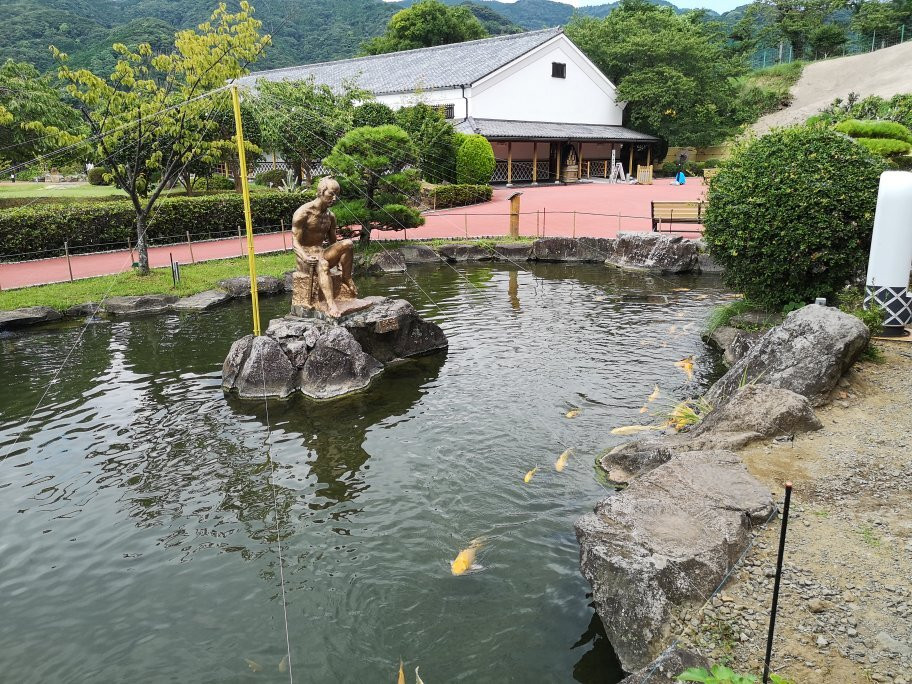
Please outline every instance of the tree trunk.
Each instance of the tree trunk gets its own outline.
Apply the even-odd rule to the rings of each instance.
[[[193,184],[193,180],[192,173],[188,172],[185,172],[180,175],[182,185],[185,187],[185,191],[187,196],[192,196]]]
[[[239,161],[233,157],[229,159],[228,164],[229,169],[234,181],[234,188],[236,192],[241,192],[242,188],[242,179],[240,173],[241,173]]]
[[[310,160],[305,160],[302,166],[302,168],[304,175],[304,179],[306,182],[306,186],[310,187],[312,183],[312,164]]]
[[[366,247],[370,241],[370,226],[366,223],[361,223],[361,229],[359,239],[359,243],[362,247]]]
[[[148,275],[150,270],[149,268],[148,245],[146,233],[146,215],[143,211],[136,214],[137,240],[136,244],[138,256],[138,273],[143,276]]]

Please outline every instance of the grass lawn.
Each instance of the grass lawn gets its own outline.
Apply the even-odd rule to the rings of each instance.
[[[127,197],[126,193],[113,186],[96,186],[85,183],[62,183],[58,184],[30,182],[21,182],[11,183],[0,183],[0,198],[34,198],[38,197],[71,198],[84,198],[118,196]]]
[[[157,294],[172,294],[183,297],[216,287],[220,279],[248,275],[247,257],[216,260],[181,266],[181,282],[178,288],[173,288],[170,268],[153,269],[149,276],[141,277],[133,271],[54,284],[0,291],[0,310],[8,310],[32,306],[46,306],[61,310],[87,302],[99,302],[109,296]],[[450,240],[438,239],[420,242],[392,241],[383,243],[382,247],[375,240],[365,249],[356,246],[356,255],[369,256],[378,252],[407,244],[422,244],[435,247],[445,244],[467,244],[492,245],[499,243],[532,242],[535,238],[528,237],[512,238],[507,236],[485,240]],[[257,255],[256,262],[258,275],[269,275],[280,277],[295,266],[294,253],[287,252],[277,254]]]

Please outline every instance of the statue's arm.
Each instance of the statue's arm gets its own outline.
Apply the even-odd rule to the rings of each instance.
[[[327,241],[330,246],[338,240],[337,233],[337,221],[335,215],[330,210],[328,213],[329,222],[328,220],[329,226],[327,230]]]

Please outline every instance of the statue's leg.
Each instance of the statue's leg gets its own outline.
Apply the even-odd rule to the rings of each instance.
[[[317,268],[320,288],[326,302],[328,313],[333,316],[338,316],[339,312],[338,308],[334,301],[333,290],[330,273],[330,264],[325,258],[320,258]]]
[[[357,297],[357,291],[352,277],[353,267],[353,242],[348,239],[337,241],[325,250],[324,256],[331,267],[337,265],[340,267],[344,297],[353,298]]]

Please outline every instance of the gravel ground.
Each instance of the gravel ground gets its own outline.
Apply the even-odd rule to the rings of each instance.
[[[793,442],[773,442],[752,446],[741,453],[750,471],[770,487],[781,503],[786,479],[794,483],[772,664],[774,671],[800,684],[874,682],[912,684],[912,462],[912,410],[912,343],[877,343],[883,354],[883,363],[860,363],[844,377],[827,407],[817,410],[824,430],[795,438]],[[724,660],[737,670],[761,673],[780,527],[779,518],[757,531],[754,544],[727,585],[702,612],[692,617],[684,641],[715,661]]]

